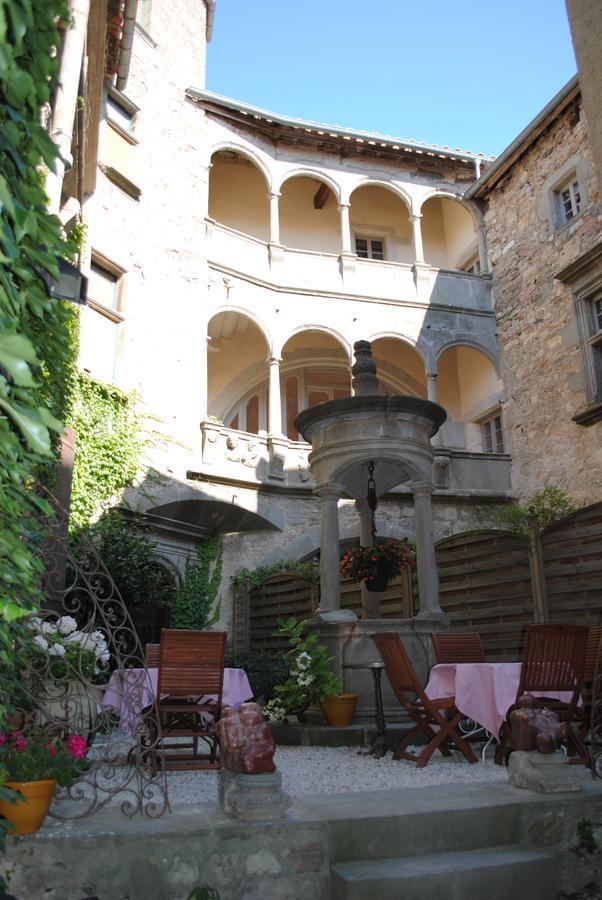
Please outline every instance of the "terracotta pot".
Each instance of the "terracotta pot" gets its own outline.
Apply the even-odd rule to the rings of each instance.
[[[334,695],[321,702],[320,705],[328,724],[332,726],[346,727],[350,725],[352,720],[358,698],[358,694],[352,693],[346,693],[338,695]]]
[[[36,781],[24,782],[7,781],[4,786],[20,792],[23,796],[17,799],[15,803],[0,799],[0,814],[12,824],[12,832],[21,835],[28,834],[38,831],[50,807],[56,783],[55,779],[45,779]]]

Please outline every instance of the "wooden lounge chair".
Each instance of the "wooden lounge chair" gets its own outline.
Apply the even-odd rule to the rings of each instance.
[[[151,749],[151,765],[155,771],[161,764],[167,769],[214,769],[219,767],[216,725],[221,713],[224,671],[224,660],[227,636],[225,632],[208,632],[177,629],[162,629],[157,691],[155,704],[161,727],[161,737]]]
[[[508,717],[515,708],[521,695],[539,693],[545,695],[534,699],[536,706],[554,710],[563,722],[572,723],[577,717],[577,710],[581,692],[589,628],[585,626],[566,624],[542,624],[527,626],[520,680],[515,703],[510,707],[500,733],[500,741],[495,754],[496,763],[501,764],[515,747]],[[574,731],[569,731],[569,748],[581,755],[582,746]],[[571,695],[569,702],[561,701],[554,697],[547,696],[546,692],[556,693],[565,692]]]
[[[450,756],[452,744],[462,753],[470,763],[477,763],[477,758],[456,727],[463,717],[455,708],[455,698],[432,699],[426,696],[412,666],[404,646],[398,634],[390,632],[372,635],[384,662],[389,681],[401,705],[416,725],[395,747],[393,755],[394,759],[404,759],[416,762],[417,767],[425,767],[436,748],[445,756]],[[426,736],[427,744],[418,755],[407,753],[406,749],[415,739]]]
[[[431,635],[433,641],[437,663],[477,663],[486,661],[480,636],[477,632],[463,633],[433,633]]]
[[[145,664],[147,668],[158,668],[160,663],[160,643],[147,643],[145,646]]]

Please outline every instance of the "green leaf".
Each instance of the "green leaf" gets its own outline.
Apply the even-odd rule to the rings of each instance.
[[[51,455],[51,443],[47,425],[42,420],[39,414],[40,408],[35,411],[19,405],[11,403],[0,397],[0,406],[12,420],[32,449],[42,455]]]
[[[38,362],[33,345],[29,339],[21,335],[15,334],[0,334],[0,365],[4,367],[10,375],[15,384],[25,387],[35,387],[35,382],[31,374],[29,363],[34,364]]]

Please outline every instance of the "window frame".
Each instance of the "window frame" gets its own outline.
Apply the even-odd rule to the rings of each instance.
[[[582,189],[575,170],[569,178],[555,189],[555,194],[557,210],[557,216],[560,227],[570,224],[573,221],[581,214],[582,208]],[[568,194],[569,205],[571,207],[567,210],[564,194]]]
[[[501,405],[491,410],[484,416],[479,419],[477,423],[480,428],[482,452],[490,455],[503,454],[507,453],[505,441],[503,415]],[[490,432],[489,437],[491,445],[491,449],[487,449],[487,426],[489,426]],[[499,428],[495,422],[499,421]]]
[[[96,249],[91,249],[90,272],[93,267],[101,270],[115,280],[115,308],[109,307],[88,294],[87,305],[90,310],[115,324],[115,341],[113,353],[112,379],[111,383],[116,383],[116,376],[123,338],[123,324],[125,320],[124,310],[125,306],[125,295],[127,271]]]
[[[354,235],[354,247],[356,257],[364,261],[383,262],[388,261],[387,242],[385,237],[381,235],[371,234],[364,234],[355,232]],[[382,251],[383,255],[382,259],[372,256],[372,242],[379,242],[382,246]],[[362,241],[366,241],[368,256],[360,256],[357,249],[357,244],[358,240]]]

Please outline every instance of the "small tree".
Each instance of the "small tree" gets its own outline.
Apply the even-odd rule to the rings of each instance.
[[[195,556],[186,560],[184,575],[180,588],[175,596],[172,611],[172,626],[193,630],[203,630],[215,624],[219,617],[220,605],[217,601],[217,594],[221,583],[223,543],[220,534],[212,534],[198,543]]]
[[[540,529],[547,528],[560,519],[574,512],[576,508],[565,491],[555,486],[546,484],[545,488],[541,491],[528,498],[524,504],[512,504],[501,510],[497,517],[497,524],[501,527],[516,534],[526,537],[528,533],[528,522],[530,514],[536,516]]]

